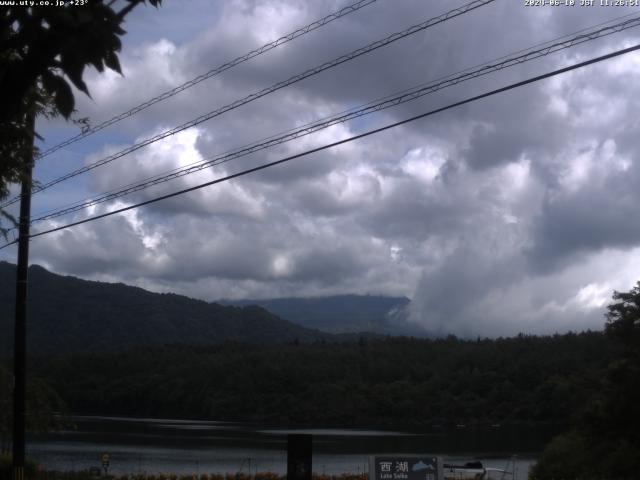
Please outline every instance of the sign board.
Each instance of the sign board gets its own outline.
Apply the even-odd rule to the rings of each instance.
[[[443,480],[443,467],[441,458],[428,455],[381,455],[370,457],[369,466],[370,480]]]

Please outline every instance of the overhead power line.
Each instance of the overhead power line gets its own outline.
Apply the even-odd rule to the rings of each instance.
[[[558,42],[553,40],[545,43],[539,48],[532,47],[526,50],[518,51],[519,55],[514,54],[484,64],[478,68],[466,70],[459,74],[452,74],[442,80],[421,85],[375,102],[371,102],[361,107],[299,127],[278,136],[274,136],[238,149],[162,174],[157,175],[140,182],[130,184],[121,188],[64,208],[49,211],[32,220],[33,223],[55,218],[72,213],[160,184],[254,153],[258,151],[314,133],[325,128],[418,99],[426,95],[454,85],[542,57],[568,48],[640,25],[640,15],[616,24],[597,29],[583,29],[581,34]],[[570,37],[566,35],[560,38]]]
[[[159,102],[163,101],[179,93],[240,64],[302,36],[373,3],[378,0],[360,0],[275,40],[219,66],[153,98],[90,128],[86,129],[79,134],[49,148],[41,153],[37,158],[43,158],[60,149],[76,142],[116,123],[132,116]]]
[[[469,12],[490,3],[496,0],[474,0],[469,3],[423,22],[412,26],[403,31],[394,33],[390,35],[316,67],[289,78],[218,109],[198,117],[190,121],[137,143],[118,152],[48,182],[35,189],[33,194],[43,191],[55,185],[106,164],[144,147],[204,122],[295,83],[392,43],[396,41],[424,30],[428,28]],[[0,206],[1,209],[18,201],[21,196],[17,196]]]
[[[485,98],[530,84],[580,68],[635,51],[640,50],[640,44],[623,49],[540,75],[471,97],[415,116],[338,141],[315,148],[268,163],[198,185],[184,189],[112,211],[32,234],[28,238],[41,236],[100,219],[141,207],[220,183],[275,166],[299,158],[385,131],[435,114]],[[17,242],[14,241],[3,245],[1,249]]]

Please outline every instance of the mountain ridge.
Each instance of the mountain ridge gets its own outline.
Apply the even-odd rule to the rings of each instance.
[[[380,295],[366,295],[344,294],[340,295],[313,297],[286,297],[266,299],[247,299],[231,300],[225,299],[217,300],[219,304],[234,306],[258,305],[284,319],[309,328],[314,328],[334,334],[356,333],[366,331],[381,335],[399,335],[423,337],[427,336],[427,332],[415,325],[410,324],[406,318],[406,312],[411,300],[405,296],[399,297]]]
[[[31,353],[45,354],[63,351],[83,352],[120,350],[132,347],[172,344],[212,345],[226,342],[273,343],[327,341],[334,340],[330,334],[303,327],[282,319],[258,306],[233,307],[207,302],[172,293],[157,293],[121,283],[96,282],[53,273],[38,265],[31,265],[29,269],[30,288],[28,302],[28,348]],[[16,265],[0,261],[0,339],[0,352],[7,353],[12,349]]]

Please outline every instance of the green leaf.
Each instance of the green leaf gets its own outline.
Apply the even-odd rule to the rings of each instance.
[[[75,102],[72,91],[68,83],[60,76],[54,74],[49,71],[45,71],[42,76],[42,81],[44,89],[51,95],[53,95],[56,108],[67,120],[74,109]]]
[[[56,85],[56,76],[50,70],[44,70],[42,76],[42,83],[45,90],[48,94],[52,95],[55,93]]]
[[[90,24],[93,20],[93,15],[90,9],[80,9],[79,8],[77,17],[78,19],[78,23],[83,24]]]
[[[60,81],[57,86],[54,98],[55,103],[56,107],[65,118],[68,119],[74,109],[74,105],[75,103],[72,91],[70,87],[66,81],[60,77],[57,77]]]
[[[90,97],[87,85],[83,80],[82,77],[85,65],[82,60],[65,55],[61,60],[62,68],[64,72],[78,89]]]
[[[72,29],[76,27],[78,23],[76,18],[70,13],[68,9],[52,9],[48,16],[47,20],[51,25],[55,25],[57,27],[63,27],[66,29]]]
[[[117,55],[112,51],[108,51],[105,56],[104,61],[106,66],[122,75],[121,67]]]

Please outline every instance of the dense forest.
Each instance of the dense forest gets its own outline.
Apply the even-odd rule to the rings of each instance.
[[[411,426],[520,424],[564,426],[597,388],[599,378],[614,354],[615,347],[601,332],[541,337],[522,336],[506,339],[465,341],[451,338],[440,340],[405,339],[365,340],[355,344],[299,344],[295,342],[285,346],[253,346],[236,344],[208,347],[176,346],[136,348],[121,354],[84,354],[51,356],[34,359],[32,367],[33,374],[47,379],[75,413],[133,415],[161,417],[274,422],[282,424]]]

